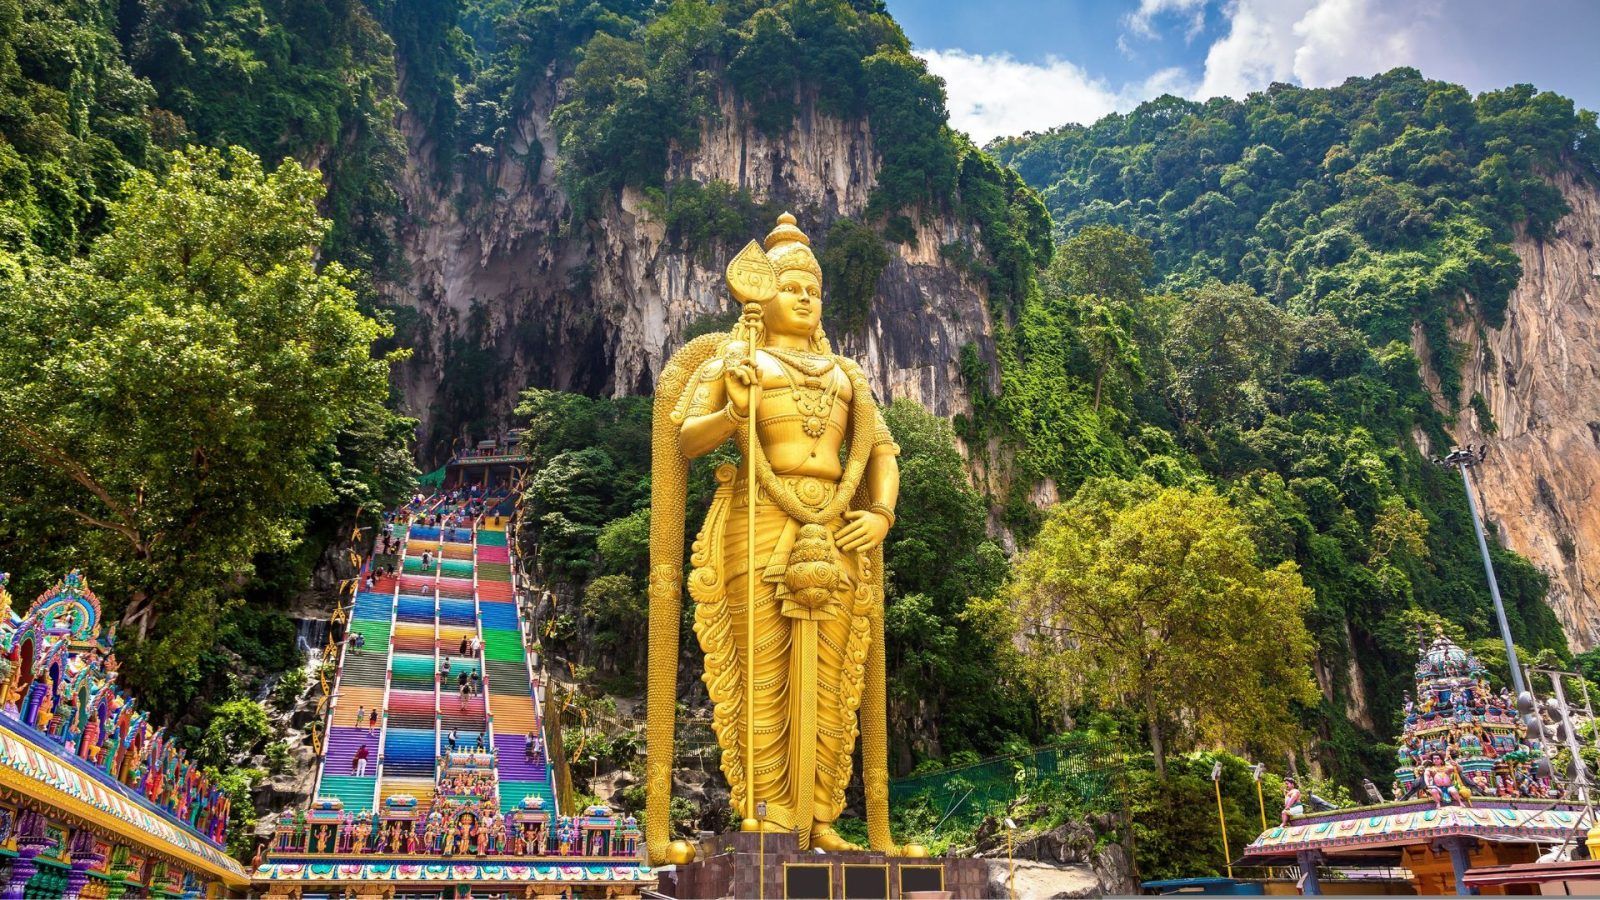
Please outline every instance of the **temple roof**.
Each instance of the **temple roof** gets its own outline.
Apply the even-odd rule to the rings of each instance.
[[[127,791],[85,771],[80,759],[48,750],[12,728],[12,721],[0,717],[0,782],[61,812],[89,822],[132,843],[180,860],[185,865],[237,888],[245,884],[245,874],[240,864],[204,838],[129,797]]]
[[[1290,825],[1270,828],[1249,845],[1237,865],[1265,864],[1295,855],[1300,850],[1317,850],[1329,855],[1354,854],[1385,848],[1398,848],[1452,836],[1476,837],[1494,842],[1525,843],[1554,843],[1566,840],[1584,817],[1583,806],[1573,803],[1512,798],[1480,797],[1470,807],[1457,805],[1435,808],[1431,799],[1346,809],[1294,818]]]

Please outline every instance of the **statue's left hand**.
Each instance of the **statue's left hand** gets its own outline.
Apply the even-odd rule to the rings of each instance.
[[[847,552],[869,551],[880,544],[884,539],[890,527],[889,519],[879,513],[862,510],[845,512],[844,516],[848,523],[835,536],[835,541],[840,550]]]

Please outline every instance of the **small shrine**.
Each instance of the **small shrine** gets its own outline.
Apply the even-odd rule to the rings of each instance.
[[[1494,690],[1480,660],[1440,632],[1420,645],[1413,695],[1406,696],[1390,802],[1314,813],[1288,811],[1281,826],[1269,828],[1253,841],[1235,865],[1258,866],[1298,865],[1303,874],[1299,885],[1305,895],[1324,892],[1317,870],[1325,866],[1402,867],[1410,872],[1410,887],[1419,893],[1505,893],[1496,885],[1471,886],[1467,874],[1474,869],[1535,861],[1543,846],[1584,839],[1589,817],[1583,803],[1569,802],[1560,786],[1549,779],[1545,749],[1527,741],[1517,713],[1517,701],[1506,689]]]
[[[76,569],[38,597],[23,616],[11,611],[7,576],[0,572],[0,600],[9,609],[0,619],[0,851],[14,850],[15,855],[4,860],[5,896],[108,896],[130,891],[160,895],[238,890],[248,883],[240,866],[225,853],[230,799],[160,727],[155,727],[118,683],[113,633],[102,629],[102,604]]]

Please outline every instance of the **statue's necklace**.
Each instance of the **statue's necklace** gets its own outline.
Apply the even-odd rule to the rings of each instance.
[[[795,398],[796,407],[802,418],[802,429],[817,442],[825,432],[840,389],[840,380],[833,375],[836,364],[832,357],[821,357],[785,348],[770,348],[766,351],[778,360]],[[797,381],[796,372],[802,377]]]

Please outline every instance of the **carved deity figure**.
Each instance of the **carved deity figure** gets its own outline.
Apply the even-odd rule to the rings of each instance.
[[[658,381],[653,434],[647,844],[653,862],[682,862],[693,853],[685,844],[667,842],[687,470],[690,461],[732,443],[742,462],[717,468],[718,489],[693,547],[689,583],[724,772],[742,829],[797,833],[802,847],[828,851],[858,849],[836,834],[858,734],[862,740],[869,842],[876,851],[919,853],[921,848],[893,846],[888,829],[883,637],[883,540],[892,526],[899,485],[898,450],[857,362],[833,353],[822,327],[823,274],[808,238],[786,212],[762,245],[749,244],[728,267],[728,285],[745,313],[729,333],[697,337],[671,358]]]

